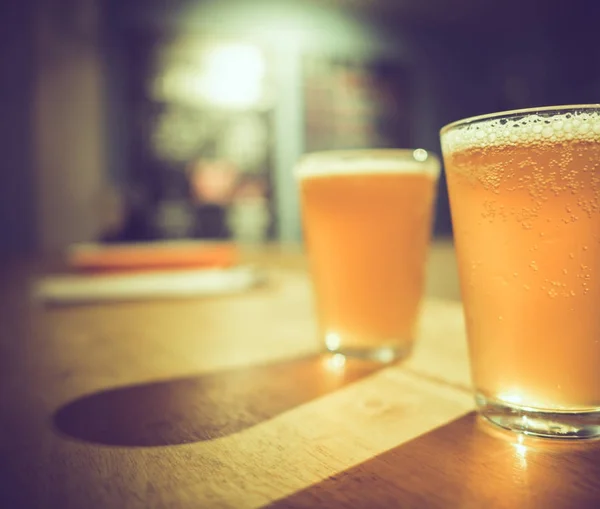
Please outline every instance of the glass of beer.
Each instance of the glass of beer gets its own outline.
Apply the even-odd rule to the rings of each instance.
[[[436,185],[440,164],[437,158],[423,149],[411,150],[364,150],[316,153],[305,156],[298,164],[296,174],[299,180],[305,241],[310,262],[320,333],[327,350],[345,355],[383,362],[391,362],[409,355],[415,338],[415,328],[423,292],[426,255],[429,242]]]
[[[508,112],[466,119],[443,127],[441,134],[468,337],[472,376],[478,409],[490,421],[505,428],[529,434],[549,437],[582,438],[600,435],[600,105],[541,108]]]

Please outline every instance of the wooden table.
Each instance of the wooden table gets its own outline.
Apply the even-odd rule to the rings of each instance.
[[[574,443],[522,440],[481,423],[472,412],[463,321],[457,291],[451,246],[439,244],[432,254],[428,290],[417,348],[409,362],[388,367],[319,356],[304,258],[285,249],[249,254],[269,271],[269,283],[237,296],[189,300],[45,309],[31,302],[29,290],[41,268],[26,262],[5,264],[0,277],[0,508],[181,508],[216,507],[435,508],[600,507],[600,447],[597,442]]]

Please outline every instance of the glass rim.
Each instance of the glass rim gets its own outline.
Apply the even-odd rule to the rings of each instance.
[[[515,118],[538,114],[546,115],[550,113],[563,114],[573,112],[581,112],[600,111],[600,103],[596,104],[579,104],[551,106],[533,107],[496,112],[468,117],[454,121],[443,126],[440,130],[441,136],[457,128],[471,125],[491,120],[496,120],[506,118]]]
[[[433,152],[420,148],[387,149],[367,148],[365,149],[325,150],[305,153],[300,158],[295,166],[294,173],[298,178],[321,175],[325,176],[356,173],[373,174],[380,172],[397,173],[438,174],[441,167],[440,158]],[[401,167],[408,162],[410,167]],[[377,163],[379,168],[374,167],[373,162]]]

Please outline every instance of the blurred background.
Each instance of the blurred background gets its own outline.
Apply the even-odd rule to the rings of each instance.
[[[438,131],[445,123],[467,116],[507,109],[556,104],[600,102],[600,44],[596,38],[600,3],[580,0],[247,0],[5,0],[0,3],[0,155],[0,252],[56,252],[75,242],[102,240],[108,242],[195,238],[298,242],[301,238],[297,191],[291,169],[302,152],[322,149],[376,147],[421,147],[440,154]],[[445,182],[441,179],[434,233],[440,237],[452,236]]]

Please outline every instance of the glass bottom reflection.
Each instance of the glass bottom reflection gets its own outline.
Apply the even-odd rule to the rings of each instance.
[[[600,437],[600,408],[583,412],[555,411],[545,411],[513,404],[487,397],[481,393],[476,393],[475,398],[479,413],[492,423],[503,428],[528,435],[550,438],[575,439],[586,439]]]
[[[336,348],[331,348],[326,344],[326,349],[328,352],[346,357],[359,359],[367,361],[373,361],[381,363],[390,363],[402,360],[408,357],[412,350],[412,345],[407,346],[405,345],[400,346],[396,345],[375,347],[356,348],[340,346]]]

